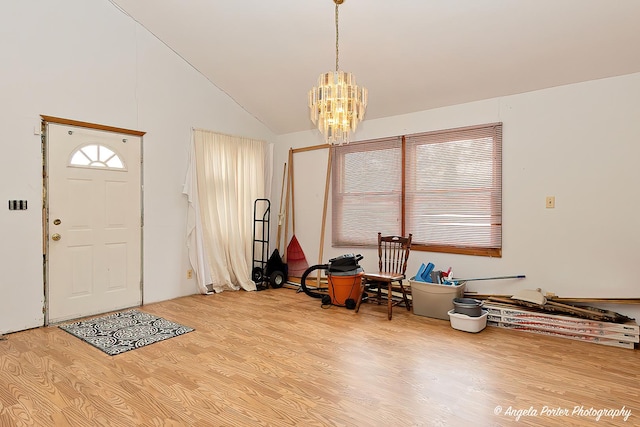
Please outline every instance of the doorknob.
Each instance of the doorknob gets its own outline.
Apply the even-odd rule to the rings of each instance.
[[[61,235],[57,233],[54,233],[52,236],[52,240],[57,241],[59,241],[61,239]]]

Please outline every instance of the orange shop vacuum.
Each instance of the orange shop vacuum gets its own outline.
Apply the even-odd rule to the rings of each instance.
[[[320,264],[309,267],[303,274],[301,278],[301,289],[308,295],[314,298],[320,298],[323,305],[334,305],[354,309],[361,290],[361,283],[364,270],[358,263],[364,257],[359,254],[346,254],[329,260],[329,264]],[[328,293],[317,290],[310,290],[306,285],[306,279],[309,274],[316,270],[326,270],[328,279]]]

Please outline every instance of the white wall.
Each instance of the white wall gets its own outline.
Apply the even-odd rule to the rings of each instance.
[[[45,1],[25,0],[4,2],[0,6],[0,146],[4,150],[0,160],[0,226],[2,241],[0,248],[0,334],[43,325],[42,222],[42,165],[39,136],[34,135],[34,128],[39,126],[41,114],[137,130],[145,131],[144,142],[144,301],[151,302],[197,293],[194,281],[185,279],[188,265],[185,243],[186,202],[181,192],[186,170],[191,127],[204,128],[226,133],[273,141],[274,135],[158,40],[107,1],[65,0]],[[11,199],[28,199],[29,209],[25,211],[8,211],[7,201]]]
[[[39,207],[42,197],[40,140],[34,133],[42,114],[144,131],[145,226],[144,231],[144,298],[147,303],[195,293],[195,283],[184,276],[188,267],[184,237],[186,204],[181,192],[185,172],[191,126],[273,141],[275,136],[160,42],[107,1],[74,0],[2,2],[0,6],[0,145],[3,149],[0,164],[0,333],[39,326],[43,323],[42,218]],[[638,258],[640,195],[635,187],[640,180],[640,73],[378,120],[364,121],[355,137],[365,139],[498,121],[504,122],[503,222],[503,257],[499,259],[420,252],[412,252],[408,272],[415,272],[421,262],[432,261],[440,268],[453,267],[457,276],[528,275],[523,281],[472,282],[469,288],[485,293],[513,293],[519,289],[539,287],[562,296],[589,297],[640,297],[635,283],[640,274]],[[321,213],[325,182],[326,150],[296,154],[296,233],[311,265],[318,262]],[[279,136],[274,155],[272,234],[275,240],[282,167],[290,147],[304,147],[323,143],[317,131]],[[323,260],[355,249],[331,248],[329,211]],[[6,200],[28,199],[29,210],[8,211]],[[375,268],[375,251],[365,250],[364,267]],[[546,195],[556,195],[556,208],[550,211],[543,206]],[[635,308],[616,306],[620,312],[632,312]],[[370,102],[385,102],[372,95]]]
[[[456,277],[486,277],[525,274],[527,279],[469,282],[468,289],[484,293],[513,294],[518,290],[539,288],[566,297],[640,297],[637,281],[640,276],[640,225],[638,219],[640,208],[640,166],[640,73],[599,80],[377,120],[364,121],[355,136],[359,140],[494,122],[503,122],[503,258],[491,258],[413,251],[410,257],[408,275],[415,274],[421,263],[431,261],[441,270],[452,266]],[[318,264],[322,202],[324,190],[327,150],[295,154],[296,233],[310,265]],[[274,171],[281,170],[289,148],[317,145],[323,142],[317,130],[279,136],[276,146]],[[376,269],[377,255],[375,251],[331,247],[331,214],[329,209],[323,261],[342,253],[355,252],[365,255],[362,265],[366,269]],[[639,307],[617,305],[615,310],[640,318]],[[556,209],[545,209],[545,196],[556,196]],[[280,194],[280,180],[274,180],[273,194]],[[370,102],[382,102],[372,92]]]

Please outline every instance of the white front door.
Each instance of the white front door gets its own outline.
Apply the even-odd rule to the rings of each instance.
[[[73,126],[49,123],[47,129],[48,212],[47,217],[47,318],[50,323],[141,305],[141,137]]]

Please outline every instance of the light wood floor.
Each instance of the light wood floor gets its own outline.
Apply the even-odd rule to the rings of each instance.
[[[448,322],[413,315],[402,308],[395,308],[392,322],[386,319],[386,306],[364,305],[358,314],[341,307],[320,308],[320,301],[288,288],[258,292],[229,292],[208,296],[196,295],[144,306],[142,310],[196,328],[194,332],[116,356],[109,356],[54,326],[10,334],[0,344],[0,426],[379,426],[498,426],[509,425],[574,426],[640,425],[640,352],[493,328],[474,334],[453,330]],[[596,413],[571,414],[575,407],[598,410],[631,410],[630,418],[603,416],[596,422]],[[545,407],[570,413],[553,416],[543,413]],[[516,419],[517,411],[528,411],[529,415]]]

